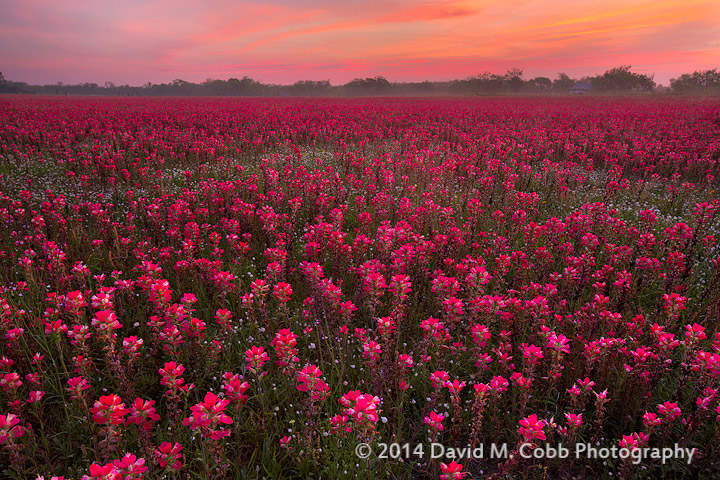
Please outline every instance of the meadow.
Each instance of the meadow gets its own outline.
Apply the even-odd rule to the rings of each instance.
[[[425,479],[713,478],[720,475],[720,154],[720,100],[692,98],[564,98],[182,99],[0,96],[0,475],[7,478],[130,479],[300,478]],[[637,449],[681,447],[698,449],[691,462],[680,459],[523,458],[519,449],[559,444]],[[508,458],[428,458],[432,442],[455,448],[507,444]],[[408,450],[381,457],[383,444],[408,444]],[[361,443],[370,446],[368,459],[357,453]]]

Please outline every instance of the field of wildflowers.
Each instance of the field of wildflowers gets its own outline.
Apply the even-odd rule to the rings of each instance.
[[[147,99],[0,97],[0,477],[85,479],[356,478],[376,479],[711,478],[720,474],[720,171],[720,101],[684,99],[256,99]],[[559,443],[631,448],[679,446],[698,449],[692,462],[593,458],[529,459],[517,454],[526,442],[539,447]],[[431,458],[415,454],[378,459],[379,443],[418,445],[436,442],[448,447],[508,444],[508,458]],[[374,454],[360,459],[355,447],[367,442]]]

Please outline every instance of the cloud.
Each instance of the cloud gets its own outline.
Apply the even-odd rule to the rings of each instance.
[[[429,1],[407,0],[243,0],[239,2],[227,0],[127,0],[121,3],[105,0],[95,2],[35,0],[20,1],[0,0],[0,67],[7,78],[33,82],[77,82],[110,80],[120,83],[166,82],[176,78],[198,81],[206,78],[251,75],[262,81],[285,82],[306,78],[327,79],[340,83],[356,76],[381,74],[397,80],[463,77],[487,70],[500,71],[518,65],[528,74],[562,71],[591,74],[623,63],[655,73],[661,81],[687,70],[716,67],[720,60],[720,3],[715,0],[658,1],[640,0],[477,0]]]

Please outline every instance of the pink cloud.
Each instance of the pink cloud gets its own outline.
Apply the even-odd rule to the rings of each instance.
[[[629,64],[663,82],[680,73],[696,69],[717,67],[720,62],[720,4],[715,0],[658,1],[640,0],[520,0],[511,4],[504,0],[459,1],[377,0],[214,1],[176,0],[110,2],[29,0],[22,2],[0,0],[0,68],[7,78],[37,83],[63,81],[67,83],[111,80],[117,83],[167,82],[177,77],[192,81],[248,75],[267,82],[292,82],[299,79],[329,79],[337,84],[357,76],[384,75],[392,80],[444,79],[470,76],[487,70],[500,71],[516,66],[525,69],[526,76],[553,75],[559,70],[578,75],[598,73],[616,65]]]

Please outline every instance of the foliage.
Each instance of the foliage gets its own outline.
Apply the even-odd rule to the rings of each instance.
[[[602,75],[590,79],[592,85],[593,91],[600,93],[611,93],[641,91],[651,92],[655,86],[654,81],[647,75],[635,73],[630,70],[631,66],[622,66],[608,70]]]
[[[2,97],[0,101],[0,361],[0,467],[3,478],[63,475],[69,478],[463,478],[715,478],[720,472],[720,288],[719,103],[712,99],[637,98],[303,99],[155,99]],[[697,447],[694,462],[645,460],[639,465],[616,459],[525,460],[516,454],[523,441],[539,446],[585,442],[604,447]],[[513,459],[379,459],[380,442],[428,446],[431,440],[450,447],[506,442]],[[377,455],[362,460],[354,453],[359,442],[369,442]]]
[[[101,86],[95,83],[86,83],[74,85],[65,85],[60,82],[53,85],[29,85],[19,82],[0,81],[0,93],[26,93],[64,95],[164,96],[221,96],[225,97],[272,96],[377,96],[404,95],[472,94],[485,95],[512,94],[566,94],[577,81],[562,73],[554,80],[544,77],[537,77],[524,80],[522,69],[514,68],[502,74],[488,72],[462,79],[443,81],[405,82],[391,82],[382,76],[354,79],[343,85],[332,86],[328,80],[315,81],[311,80],[298,81],[291,85],[281,85],[265,84],[247,77],[224,80],[208,79],[200,84],[177,79],[169,83],[154,84],[149,82],[141,86],[117,85],[110,81]],[[598,93],[650,92],[655,84],[648,76],[631,72],[629,66],[620,66],[607,71],[602,75],[584,78],[593,83],[593,90]],[[677,91],[694,92],[700,88],[704,91],[713,91],[714,86],[706,85],[714,71],[707,71],[683,76],[677,80]]]
[[[671,86],[674,91],[680,93],[693,93],[720,94],[720,72],[716,68],[711,70],[697,71],[691,74],[684,74],[675,79],[671,79]]]

